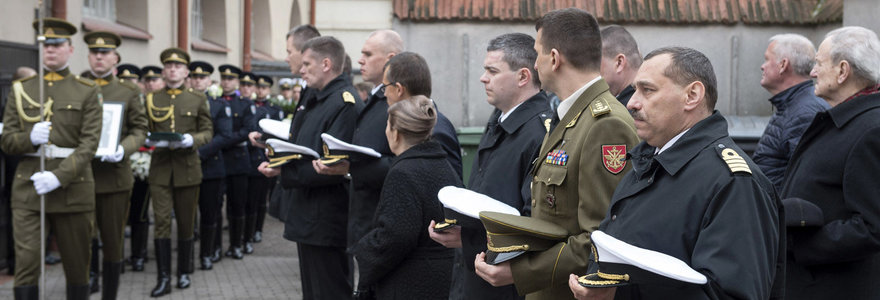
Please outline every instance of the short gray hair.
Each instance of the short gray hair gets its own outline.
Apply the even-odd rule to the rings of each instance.
[[[380,39],[380,44],[382,49],[385,53],[384,54],[394,53],[395,55],[404,51],[404,43],[400,35],[396,32],[392,30],[384,29],[380,29],[382,30],[377,30],[371,33],[368,38],[377,37]]]
[[[642,63],[642,58],[637,43],[632,35],[624,27],[617,25],[610,25],[603,28],[600,32],[602,40],[602,56],[605,58],[612,58],[618,54],[624,54],[628,61],[629,68],[637,70]]]
[[[513,72],[524,68],[528,69],[532,76],[532,83],[537,86],[541,86],[538,74],[534,68],[535,62],[538,54],[534,48],[535,39],[526,34],[520,33],[503,34],[491,40],[487,48],[487,52],[496,51],[502,51],[504,55],[502,59]]]
[[[852,67],[854,75],[873,84],[880,83],[880,41],[875,33],[868,29],[857,26],[847,26],[829,32],[826,36],[826,41],[830,41],[830,55],[832,62],[837,63],[841,61],[846,60]]]
[[[800,76],[809,77],[815,61],[814,59],[816,52],[815,48],[811,41],[801,35],[790,33],[775,35],[769,39],[770,43],[776,42],[773,52],[777,58],[777,63],[786,57],[789,61],[795,74]]]
[[[309,24],[303,24],[293,28],[287,33],[286,38],[288,39],[293,37],[293,46],[298,50],[302,50],[303,45],[309,40],[313,38],[321,36],[319,31],[313,26]]]

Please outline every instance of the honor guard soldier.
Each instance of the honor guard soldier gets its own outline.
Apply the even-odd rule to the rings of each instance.
[[[114,153],[95,158],[92,163],[95,181],[96,219],[104,256],[103,263],[103,299],[115,299],[123,266],[124,230],[129,209],[129,201],[134,183],[134,178],[128,156],[139,149],[144,143],[148,124],[144,108],[140,100],[140,88],[130,79],[117,78],[113,73],[113,67],[119,59],[116,50],[122,39],[114,33],[97,31],[85,34],[84,39],[89,48],[88,58],[90,69],[86,77],[94,80],[101,88],[99,99],[103,102],[122,103],[125,107],[119,134],[119,142]],[[98,278],[98,240],[93,239],[92,256],[90,277]],[[91,293],[97,292],[97,282],[95,278]]]
[[[232,132],[232,117],[231,110],[224,100],[208,96],[209,109],[213,124],[213,137],[211,141],[199,148],[199,154],[203,176],[199,196],[199,235],[200,247],[199,251],[200,269],[205,270],[211,270],[213,265],[215,233],[222,230],[217,225],[217,220],[220,216],[220,212],[226,176],[225,165],[222,154],[222,148],[229,143]],[[210,76],[215,68],[206,62],[200,61],[195,61],[189,64],[191,86],[195,91],[205,93],[211,82]]]
[[[263,150],[248,144],[251,168],[248,174],[248,197],[245,210],[244,241],[244,253],[248,254],[254,252],[253,243],[260,243],[262,239],[262,230],[266,213],[268,192],[272,190],[275,180],[267,178],[256,169],[261,163],[268,160]],[[254,100],[251,108],[254,116],[254,122],[264,119],[283,120],[283,111],[270,101],[271,88],[274,82],[272,78],[261,74],[257,79],[257,96]]]
[[[155,218],[155,243],[158,272],[158,283],[151,293],[152,298],[171,293],[171,217],[173,212],[177,220],[178,254],[178,288],[188,288],[191,282],[189,276],[193,271],[193,244],[194,222],[202,175],[197,148],[211,141],[213,133],[212,124],[206,98],[203,93],[190,89],[183,89],[184,80],[188,74],[189,55],[183,50],[176,48],[168,48],[159,55],[163,65],[163,79],[168,83],[165,88],[152,92],[146,96],[147,110],[150,122],[150,131],[146,144],[157,147],[152,155],[149,180]]]
[[[165,82],[162,78],[162,73],[163,69],[159,67],[153,66],[144,66],[141,71],[142,75],[141,77],[144,84],[144,94],[149,93],[160,90],[165,87]]]
[[[255,128],[255,123],[251,109],[250,95],[255,92],[255,79],[252,73],[242,71],[236,67],[229,65],[221,65],[219,69],[221,73],[221,86],[223,90],[223,99],[231,109],[232,117],[232,139],[222,151],[226,166],[226,212],[229,229],[230,245],[224,256],[242,259],[244,255],[242,248],[245,212],[245,206],[248,196],[247,175],[251,168],[247,146],[248,134]],[[235,88],[238,84],[241,96],[235,94]]]
[[[301,265],[304,299],[339,299],[352,297],[350,260],[346,252],[346,231],[348,204],[348,192],[346,188],[346,179],[342,176],[330,176],[317,174],[310,159],[303,159],[288,163],[278,168],[268,168],[269,162],[263,162],[260,166],[261,172],[269,177],[280,175],[282,184],[293,191],[290,210],[285,223],[284,238],[296,242]],[[342,43],[332,37],[316,37],[303,44],[301,73],[313,91],[309,93],[292,121],[289,140],[295,144],[307,147],[319,153],[323,152],[322,132],[344,141],[350,142],[354,131],[357,115],[364,103],[356,98],[356,90],[346,80],[342,72],[345,53]]]
[[[532,167],[531,196],[531,217],[553,222],[571,233],[565,240],[544,251],[530,252],[504,263],[493,265],[486,264],[484,253],[474,259],[477,274],[494,286],[514,285],[520,295],[526,295],[526,299],[563,299],[573,297],[565,279],[570,273],[584,271],[589,263],[590,249],[589,236],[605,215],[612,194],[629,165],[623,160],[627,150],[632,148],[638,141],[632,119],[627,110],[609,91],[609,87],[600,75],[601,53],[601,37],[596,19],[586,11],[572,8],[549,12],[539,19],[536,25],[537,33],[534,47],[537,52],[535,67],[543,87],[563,99],[550,123],[550,130],[544,139],[537,158]]]
[[[99,142],[102,124],[102,109],[99,100],[100,88],[91,80],[72,75],[68,67],[73,48],[70,38],[78,30],[63,19],[45,18],[41,35],[45,37],[43,48],[43,62],[46,73],[42,79],[34,76],[15,81],[7,98],[3,121],[4,127],[0,142],[3,152],[10,155],[23,155],[15,171],[11,196],[12,219],[16,258],[14,284],[14,299],[37,299],[40,274],[41,220],[40,216],[41,204],[40,195],[45,195],[45,224],[55,232],[64,267],[68,299],[89,299],[88,271],[95,205],[95,187],[91,164]],[[39,88],[42,82],[45,95],[41,108]],[[45,171],[41,171],[41,156],[45,156]],[[33,27],[38,28],[39,22],[35,21]]]
[[[148,210],[149,202],[149,186],[146,180],[135,176],[131,193],[129,209],[128,223],[131,229],[130,249],[131,255],[128,260],[131,265],[133,271],[144,271],[144,263],[147,261],[147,247],[149,224]],[[139,89],[139,100],[142,106],[145,105],[144,100],[144,83],[140,79],[141,73],[141,69],[134,65],[130,64],[121,64],[116,67],[118,78],[130,80],[138,85]],[[146,147],[141,146],[137,151],[149,153]]]

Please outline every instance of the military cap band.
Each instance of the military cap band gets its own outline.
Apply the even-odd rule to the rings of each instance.
[[[71,36],[75,34],[77,30],[75,26],[65,20],[57,18],[43,18],[43,31],[41,35],[45,38],[44,43],[52,45],[55,44],[59,44],[69,40]],[[34,29],[39,29],[39,20],[34,20],[32,24]]]
[[[96,31],[85,34],[83,38],[86,43],[90,49],[116,49],[121,43],[121,37],[115,33],[103,31]]]
[[[197,75],[208,76],[212,74],[214,70],[213,66],[206,62],[202,61],[194,61],[189,64],[190,75]]]
[[[183,50],[179,48],[173,47],[164,50],[160,55],[160,59],[162,63],[176,62],[181,63],[188,65],[190,61],[189,55]]]

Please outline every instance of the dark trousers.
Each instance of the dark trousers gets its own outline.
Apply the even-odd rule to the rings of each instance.
[[[131,200],[128,220],[130,225],[148,224],[149,220],[148,215],[149,199],[150,201],[149,192],[149,185],[146,180],[142,180],[135,178],[134,185],[131,193],[130,202]]]
[[[267,201],[267,197],[271,184],[272,179],[261,176],[248,176],[248,184],[247,201],[245,207],[245,215],[250,216],[256,215],[261,211],[265,213]]]
[[[297,243],[303,293],[303,299],[351,299],[352,289],[352,273],[350,269],[350,256],[346,255],[344,247],[329,247],[312,245]]]
[[[248,197],[248,177],[245,175],[231,175],[226,177],[226,213],[227,219],[237,218],[241,218],[245,216],[245,207]]]
[[[220,216],[222,205],[222,199],[224,182],[224,178],[219,178],[215,179],[204,179],[200,185],[199,202],[199,222],[201,227],[212,227],[216,225],[216,221]]]
[[[124,247],[124,234],[125,222],[128,216],[130,192],[128,191],[112,193],[104,193],[96,194],[96,215],[97,227],[103,244],[102,251],[104,256],[103,260],[107,262],[121,262],[124,257],[123,251]]]

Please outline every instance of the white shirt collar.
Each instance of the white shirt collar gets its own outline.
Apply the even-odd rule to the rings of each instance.
[[[379,84],[375,86],[374,87],[371,92],[371,95],[375,95],[379,90],[382,86],[382,84]]]
[[[498,122],[501,123],[514,111],[525,102],[525,101],[518,104],[512,108],[507,112],[500,115]]]
[[[559,120],[563,119],[566,114],[570,109],[578,98],[593,84],[603,77],[599,76],[588,82],[559,104],[557,108],[557,113]]]
[[[655,151],[655,155],[657,155],[661,153],[675,144],[689,129],[686,129],[671,139],[665,144],[661,147],[656,149]]]

